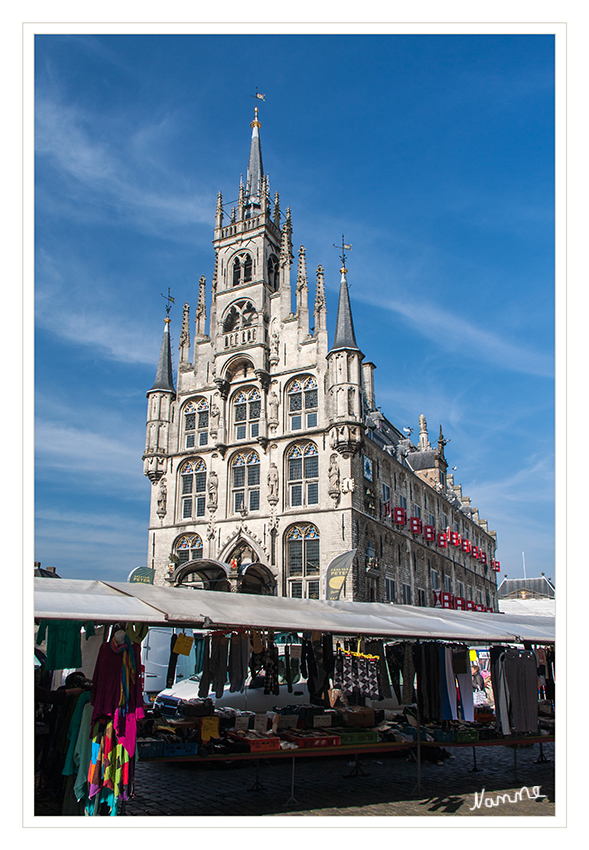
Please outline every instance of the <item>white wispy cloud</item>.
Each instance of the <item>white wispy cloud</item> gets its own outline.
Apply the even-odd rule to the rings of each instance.
[[[439,307],[408,299],[406,295],[398,298],[392,298],[381,291],[377,296],[366,290],[356,290],[354,295],[357,299],[380,309],[384,309],[401,317],[416,331],[424,337],[436,343],[440,349],[460,355],[466,361],[483,361],[504,369],[542,377],[552,377],[554,373],[553,359],[546,354],[532,351],[487,330],[478,325]]]
[[[101,490],[115,487],[119,497],[131,499],[146,495],[146,484],[142,474],[141,454],[143,447],[128,439],[55,422],[39,421],[35,429],[36,467],[40,477],[73,476],[79,478],[84,489]]]
[[[123,362],[151,365],[155,371],[161,338],[157,335],[163,328],[163,324],[154,334],[146,333],[144,322],[138,319],[135,309],[125,301],[123,284],[114,278],[106,280],[100,272],[90,269],[81,258],[69,255],[58,258],[44,249],[39,249],[37,258],[36,275],[35,319],[37,326],[65,340],[89,348],[102,357]]]
[[[58,171],[62,181],[60,203],[53,207],[53,200],[47,197],[46,204],[51,203],[54,212],[60,209],[83,216],[88,214],[112,224],[114,211],[116,215],[151,233],[164,225],[174,227],[192,224],[211,224],[216,196],[211,192],[187,189],[184,176],[174,172],[164,159],[154,155],[154,147],[141,144],[146,135],[152,139],[163,129],[146,124],[130,131],[125,146],[116,147],[96,135],[96,127],[101,125],[99,117],[86,115],[78,108],[47,96],[38,98],[36,106],[36,152]],[[80,199],[80,186],[87,192]],[[37,195],[40,200],[46,198],[42,192]],[[88,129],[92,124],[95,135]]]

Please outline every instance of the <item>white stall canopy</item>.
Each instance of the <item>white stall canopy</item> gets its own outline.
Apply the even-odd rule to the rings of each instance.
[[[165,587],[136,583],[35,578],[35,618],[90,620],[106,623],[119,621],[197,628],[270,628],[276,631],[320,631],[343,635],[362,635],[389,638],[415,638],[457,640],[465,642],[512,642],[553,643],[555,638],[554,617],[533,617],[395,605],[390,604],[298,599]]]

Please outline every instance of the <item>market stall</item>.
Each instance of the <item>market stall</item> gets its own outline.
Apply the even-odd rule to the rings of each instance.
[[[300,756],[415,748],[419,783],[422,745],[506,743],[525,735],[530,740],[538,735],[537,713],[529,708],[535,685],[529,675],[535,660],[533,647],[554,644],[554,618],[468,612],[373,603],[337,602],[268,597],[102,581],[35,579],[35,618],[55,623],[88,622],[111,624],[94,671],[86,671],[93,679],[92,693],[76,737],[89,736],[92,742],[88,780],[88,814],[96,812],[99,801],[107,804],[115,815],[117,800],[125,800],[131,792],[135,756],[167,759],[293,757],[293,786],[295,759]],[[139,647],[143,624],[175,626],[208,630],[205,665],[198,698],[186,702],[174,717],[146,728],[140,698]],[[248,670],[263,673],[268,694],[277,686],[277,654],[273,635],[278,631],[302,635],[301,653],[313,703],[302,712],[292,707],[259,717],[247,712],[216,712],[208,694],[222,691],[227,678],[238,691]],[[492,645],[495,649],[496,683],[500,701],[494,728],[477,721],[473,701],[468,647],[478,644]],[[367,698],[377,705],[393,688],[406,709],[396,713],[364,706]],[[522,672],[529,678],[515,695]]]

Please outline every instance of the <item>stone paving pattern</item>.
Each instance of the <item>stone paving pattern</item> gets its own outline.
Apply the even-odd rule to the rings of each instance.
[[[353,756],[296,758],[294,802],[287,802],[291,796],[292,759],[259,761],[259,780],[265,790],[249,790],[256,780],[256,762],[234,762],[232,767],[217,763],[189,763],[137,762],[135,797],[126,806],[125,816],[348,816],[555,816],[554,772],[554,744],[543,744],[543,753],[549,762],[535,763],[540,753],[538,744],[517,749],[517,780],[514,775],[514,749],[507,747],[479,747],[476,751],[477,772],[473,773],[473,748],[448,748],[451,757],[440,764],[423,763],[421,769],[422,791],[416,791],[417,767],[413,760],[408,761],[406,753],[360,756],[360,764],[368,776],[345,777],[353,770]],[[508,793],[512,796],[523,787],[539,786],[544,798],[529,800],[524,792],[522,802],[472,810],[475,795],[485,788],[485,797]]]

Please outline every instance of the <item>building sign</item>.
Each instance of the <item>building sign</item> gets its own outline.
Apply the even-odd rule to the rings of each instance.
[[[155,570],[144,566],[140,566],[132,570],[128,577],[128,582],[135,583],[139,583],[154,584]]]
[[[327,568],[326,573],[326,600],[338,601],[355,555],[357,550],[353,549],[339,555],[332,559]]]

